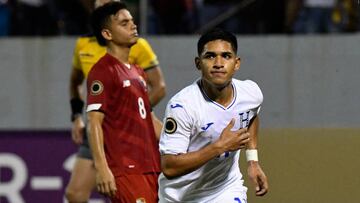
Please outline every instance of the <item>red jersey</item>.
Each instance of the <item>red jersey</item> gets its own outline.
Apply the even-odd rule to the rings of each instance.
[[[147,93],[144,71],[135,65],[126,65],[122,63],[113,56],[106,54],[94,65],[89,74],[87,81],[87,112],[92,111],[102,111],[105,115],[102,126],[104,137],[104,148],[108,164],[115,177],[125,174],[140,174],[152,172],[160,172],[160,158],[150,111],[150,104]]]

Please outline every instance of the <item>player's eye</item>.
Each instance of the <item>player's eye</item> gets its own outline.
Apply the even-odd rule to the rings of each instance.
[[[124,20],[120,22],[120,25],[123,26],[127,26],[129,22],[128,20]]]
[[[222,57],[226,59],[231,59],[232,57],[233,56],[229,53],[226,53],[222,54]]]
[[[208,53],[210,54],[206,54],[205,53],[204,58],[209,59],[215,58],[215,54],[214,54]]]

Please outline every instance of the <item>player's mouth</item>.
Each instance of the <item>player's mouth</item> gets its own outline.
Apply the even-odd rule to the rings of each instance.
[[[226,75],[226,72],[222,71],[212,71],[209,73],[213,76],[218,77],[222,77]]]

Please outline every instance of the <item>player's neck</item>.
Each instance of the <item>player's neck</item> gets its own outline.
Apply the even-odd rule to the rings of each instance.
[[[107,51],[109,54],[116,58],[121,62],[126,64],[129,63],[128,60],[130,48],[128,47],[112,46],[108,46]]]
[[[217,103],[222,105],[222,106],[226,107],[232,102],[234,93],[233,92],[233,88],[230,80],[229,83],[223,87],[218,87],[214,86],[202,79],[200,82],[200,85],[201,87],[205,93],[209,98]]]

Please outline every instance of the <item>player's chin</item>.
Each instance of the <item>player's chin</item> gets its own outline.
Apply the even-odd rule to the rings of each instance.
[[[229,81],[223,78],[213,78],[211,81],[213,85],[217,87],[218,88],[223,88],[229,85],[230,84]]]
[[[138,34],[134,34],[133,36],[132,34],[132,40],[138,41],[137,40],[139,39],[139,35]]]
[[[133,45],[136,44],[139,38],[138,36],[135,36],[130,39],[130,43]]]

